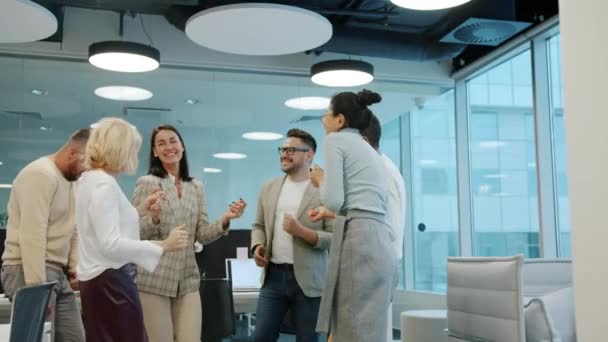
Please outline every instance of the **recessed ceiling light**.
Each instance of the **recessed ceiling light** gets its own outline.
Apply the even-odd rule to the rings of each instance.
[[[108,86],[104,87],[96,88],[95,93],[96,95],[104,98],[119,101],[139,101],[146,100],[152,97],[153,93],[145,89],[135,87],[125,86]]]
[[[202,170],[206,173],[218,173],[222,172],[222,169],[216,168],[205,168]]]
[[[472,0],[391,0],[392,3],[400,7],[416,10],[436,10],[445,9],[461,5]]]
[[[217,153],[212,156],[219,159],[243,159],[247,157],[247,155],[246,154],[236,153]]]
[[[1,162],[0,160],[0,166],[4,165],[3,164],[2,160]]]
[[[200,101],[199,100],[194,98],[189,98],[191,99],[187,99],[186,98],[185,103],[191,105],[198,104]]]
[[[0,189],[8,189],[12,188],[12,184],[0,184]]]
[[[49,127],[45,126],[40,126],[40,130],[45,131],[49,130]]]
[[[265,141],[276,140],[280,139],[284,136],[278,133],[268,132],[247,132],[249,133],[245,133],[241,136],[245,139],[252,140],[260,140]]]
[[[57,31],[58,26],[57,17],[47,9],[33,1],[13,0],[2,0],[0,3],[0,43],[21,43],[38,41],[46,38],[52,35]]]
[[[48,91],[43,89],[32,89],[31,92],[34,95],[40,96],[44,96],[48,95]]]
[[[325,86],[336,87],[350,87],[363,85],[369,83],[374,79],[373,72],[373,66],[369,63],[363,61],[351,60],[330,60],[314,64],[311,68],[311,79],[314,83]]]
[[[328,108],[330,103],[330,98],[324,97],[301,97],[297,98],[293,98],[288,100],[283,103],[288,107],[296,109],[305,110],[320,110]]]
[[[160,52],[154,47],[139,43],[122,41],[106,41],[93,44],[89,46],[89,62],[96,67],[107,70],[121,72],[145,72],[154,70],[158,68],[160,64]]]

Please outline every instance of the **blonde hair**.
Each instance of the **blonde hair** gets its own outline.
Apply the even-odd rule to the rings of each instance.
[[[89,140],[86,146],[85,166],[90,169],[102,169],[109,172],[115,172],[133,174],[137,170],[138,164],[138,160],[137,155],[142,143],[142,137],[136,128],[123,119],[117,118],[104,118],[93,125]]]

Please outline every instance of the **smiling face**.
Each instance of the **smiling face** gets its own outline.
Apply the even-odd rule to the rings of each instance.
[[[285,141],[281,147],[282,148],[279,153],[280,156],[281,170],[287,174],[291,174],[296,173],[303,168],[309,168],[314,154],[311,148],[302,142],[300,138],[290,137],[285,140]]]
[[[154,145],[153,150],[154,156],[159,158],[163,165],[168,165],[179,164],[182,158],[184,150],[184,147],[177,134],[171,130],[160,130],[156,135],[154,139]]]

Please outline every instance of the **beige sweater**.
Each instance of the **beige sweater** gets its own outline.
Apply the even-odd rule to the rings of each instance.
[[[77,260],[77,240],[74,217],[75,205],[72,183],[66,180],[53,161],[48,157],[43,157],[31,163],[21,170],[14,181],[8,204],[8,214],[7,235],[5,245],[5,251],[2,257],[3,265],[23,265],[26,284],[30,285],[46,281],[46,266],[58,269],[69,265],[70,271],[75,273]]]

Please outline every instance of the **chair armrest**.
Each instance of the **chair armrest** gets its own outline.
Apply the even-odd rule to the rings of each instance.
[[[446,329],[444,330],[447,336],[454,337],[465,341],[472,342],[492,342],[494,341],[487,340],[464,334]]]

